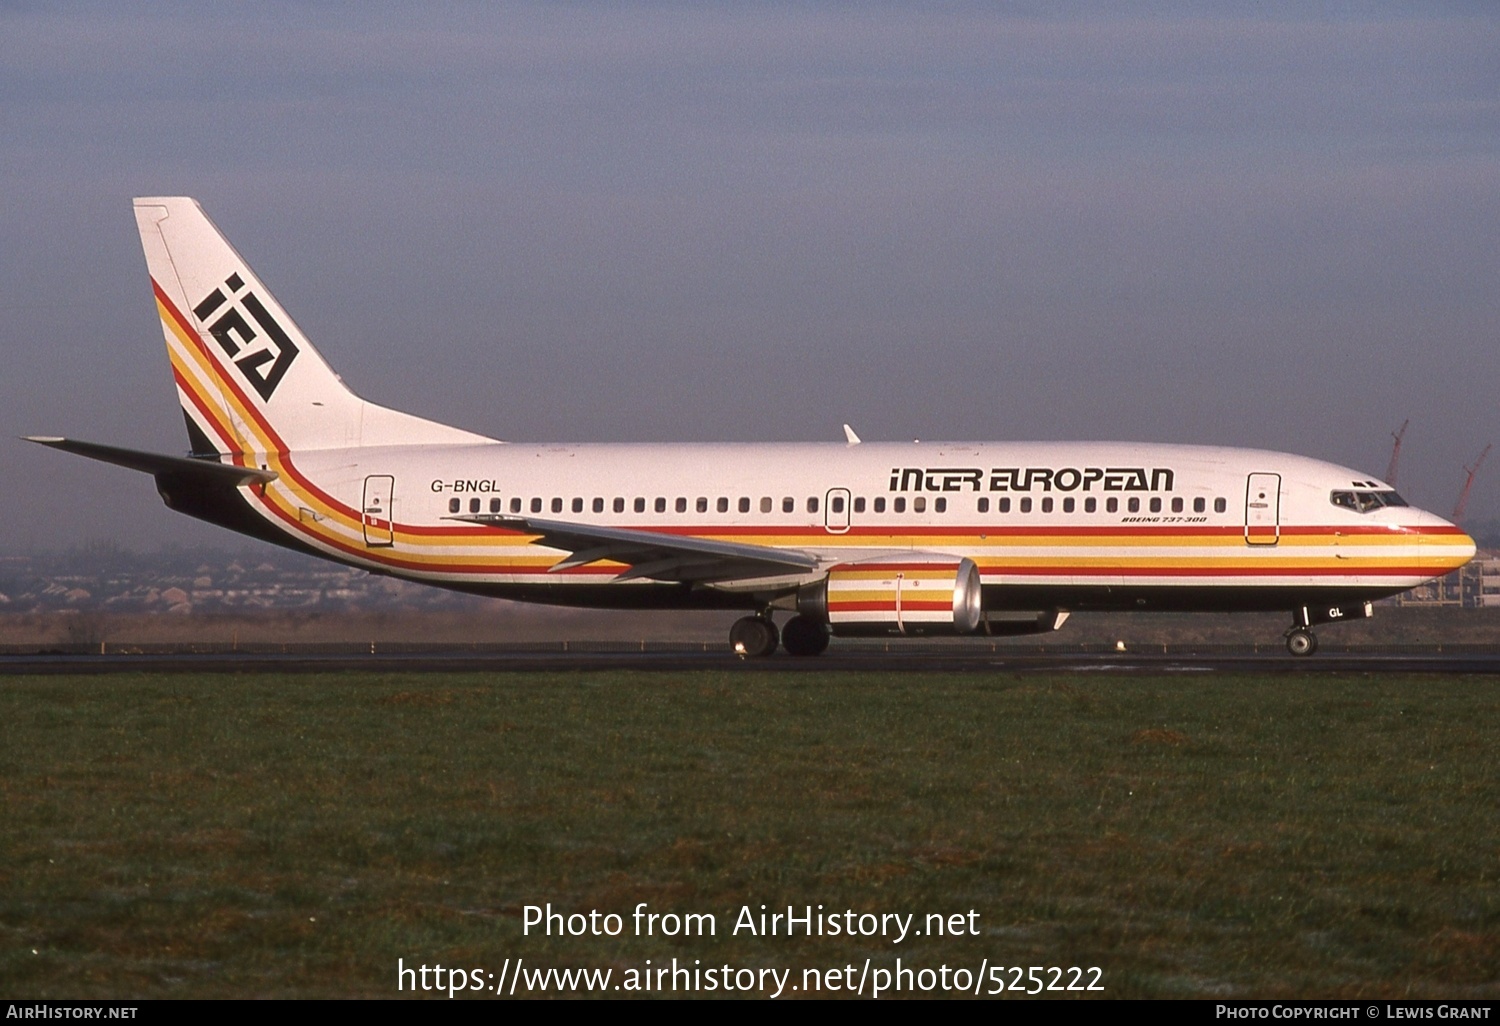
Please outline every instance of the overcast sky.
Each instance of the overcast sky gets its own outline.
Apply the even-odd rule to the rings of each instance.
[[[897,4],[47,4],[0,1],[0,511],[11,548],[110,538],[133,545],[240,541],[161,508],[149,478],[6,439],[47,432],[175,453],[187,447],[130,208],[132,195],[195,195],[347,382],[367,398],[502,438],[557,440],[837,440],[847,420],[867,439],[1127,439],[1231,444],[1296,451],[1383,475],[1393,430],[1410,417],[1399,483],[1412,501],[1447,514],[1470,461],[1500,434],[1500,10],[1493,3]],[[1500,455],[1475,485],[1471,517],[1500,515]]]

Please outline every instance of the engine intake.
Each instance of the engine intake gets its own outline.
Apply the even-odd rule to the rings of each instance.
[[[835,565],[824,580],[800,589],[797,596],[798,612],[827,625],[835,635],[884,634],[918,635],[931,634],[966,634],[974,631],[980,624],[983,612],[980,574],[974,562],[966,557],[914,554],[909,557],[884,557]]]

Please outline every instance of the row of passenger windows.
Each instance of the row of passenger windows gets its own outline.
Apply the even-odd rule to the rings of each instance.
[[[1173,497],[1170,501],[1170,512],[1178,514],[1186,512],[1186,503],[1183,497]],[[1142,509],[1142,500],[1138,497],[1131,497],[1126,500],[1125,508],[1128,513],[1139,513]],[[1065,513],[1076,512],[1078,500],[1071,496],[1061,499],[1061,511]],[[1151,497],[1147,504],[1150,513],[1163,513],[1164,505],[1162,497]],[[1094,497],[1087,497],[1082,500],[1082,510],[1086,513],[1093,513],[1098,511],[1098,500]],[[1120,508],[1120,501],[1117,496],[1104,499],[1104,510],[1108,513],[1117,513]],[[1192,499],[1192,512],[1201,514],[1207,512],[1207,501],[1203,496]],[[1001,513],[1011,513],[1012,501],[1010,497],[1001,497],[996,502],[997,511]],[[1022,497],[1018,502],[1019,513],[1030,513],[1033,508],[1033,500],[1029,497]],[[1051,496],[1040,499],[1040,512],[1049,513],[1054,511],[1054,500]],[[1221,514],[1227,512],[1227,500],[1220,497],[1213,500],[1213,512]],[[978,501],[978,511],[982,513],[989,511],[989,498],[981,497]]]
[[[488,513],[541,513],[549,506],[552,513],[564,513],[566,500],[558,496],[550,499],[512,497],[506,502],[500,496],[488,499]],[[889,499],[889,510],[897,514],[908,512],[908,499],[904,495]],[[915,496],[910,499],[910,511],[923,514],[929,510],[927,496]],[[829,513],[845,514],[846,498],[834,495],[829,501]],[[730,512],[731,500],[725,496],[711,500],[714,511],[721,514]],[[1078,508],[1078,499],[1069,495],[1060,500],[1062,513],[1075,513]],[[771,496],[759,498],[759,513],[774,513],[777,504]],[[1007,496],[996,499],[995,511],[1002,514],[1012,512],[1012,498]],[[710,512],[709,497],[697,497],[692,503],[694,511],[701,514]],[[592,513],[601,514],[606,511],[606,499],[596,496],[587,505]],[[887,512],[887,498],[881,495],[870,502],[873,513],[879,514]],[[653,513],[667,513],[669,499],[657,497],[650,502]],[[1142,512],[1142,498],[1131,497],[1125,500],[1125,510],[1130,513]],[[675,513],[688,513],[689,498],[678,497],[670,502]],[[797,503],[793,497],[783,497],[779,505],[782,513],[796,513]],[[585,512],[585,498],[575,497],[566,503],[573,514]],[[1099,500],[1093,496],[1082,499],[1082,512],[1097,513]],[[947,497],[934,497],[930,508],[936,513],[948,512]],[[609,504],[611,512],[626,513],[627,499],[616,496]],[[1162,497],[1151,497],[1146,504],[1151,513],[1163,513],[1164,503]],[[646,513],[648,504],[646,497],[635,497],[630,504],[634,513]],[[1033,512],[1033,499],[1028,496],[1016,500],[1019,513]],[[753,509],[750,497],[739,497],[736,503],[738,513],[747,514]],[[855,514],[866,513],[866,498],[854,497],[849,504]],[[1038,501],[1041,513],[1055,512],[1054,497],[1047,496]],[[1207,512],[1207,500],[1201,496],[1192,499],[1192,512],[1201,514]],[[1117,496],[1104,499],[1104,512],[1120,512],[1120,501]],[[1183,497],[1172,497],[1169,511],[1180,514],[1187,510]],[[819,497],[807,497],[805,504],[806,513],[817,514],[820,509]],[[468,513],[483,513],[483,501],[476,497],[468,499]],[[990,497],[979,497],[976,510],[980,513],[990,513]],[[463,501],[456,497],[449,500],[449,513],[462,512]],[[1227,501],[1221,497],[1213,500],[1214,513],[1227,511]]]
[[[513,496],[508,503],[508,512],[518,514],[528,509],[533,513],[539,513],[549,506],[552,513],[564,513],[565,500],[554,496],[550,501],[537,497],[526,500]],[[758,507],[760,513],[773,513],[778,504],[771,496],[759,498]],[[488,499],[488,512],[495,515],[506,511],[504,500],[498,497]],[[730,512],[731,499],[719,496],[712,504],[717,514]],[[783,497],[778,505],[783,513],[796,513],[797,501],[792,497]],[[692,504],[696,513],[709,513],[711,499],[699,496]],[[677,513],[688,513],[689,501],[686,497],[676,497],[670,507]],[[667,513],[669,499],[657,496],[650,504],[655,513]],[[648,499],[636,496],[630,503],[634,513],[647,512]],[[596,496],[588,503],[592,513],[605,513],[606,500]],[[625,513],[627,503],[624,497],[615,497],[609,505],[613,513]],[[842,497],[834,497],[828,505],[833,513],[845,512],[846,500]],[[753,509],[750,497],[740,497],[736,504],[739,513],[748,514]],[[585,499],[574,496],[569,504],[572,513],[584,513]],[[472,497],[468,502],[468,513],[477,514],[483,511],[482,499]],[[808,497],[805,504],[806,512],[816,514],[820,509],[820,498]],[[926,497],[915,497],[910,508],[915,512],[927,512]],[[899,513],[907,510],[907,501],[904,496],[893,499],[892,510]],[[933,500],[933,510],[940,513],[947,511],[947,498],[940,497]],[[853,512],[865,513],[866,500],[861,497],[852,501]],[[459,513],[463,509],[461,500],[453,497],[449,502],[449,513]],[[881,497],[874,499],[874,512],[885,512],[887,500]]]

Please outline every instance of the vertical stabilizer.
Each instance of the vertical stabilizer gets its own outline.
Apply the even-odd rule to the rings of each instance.
[[[419,444],[473,444],[491,439],[368,403],[351,392],[192,198],[136,198],[135,212],[180,399],[195,450],[226,453],[274,453],[359,446]]]

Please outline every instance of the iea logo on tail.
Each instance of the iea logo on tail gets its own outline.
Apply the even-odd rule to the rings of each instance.
[[[242,292],[246,285],[237,273],[227,277],[223,288],[216,288],[193,308],[195,314],[264,400],[269,400],[299,352],[298,348],[253,292]],[[207,319],[216,314],[217,318],[210,324]],[[222,313],[218,313],[227,303],[231,304]]]

